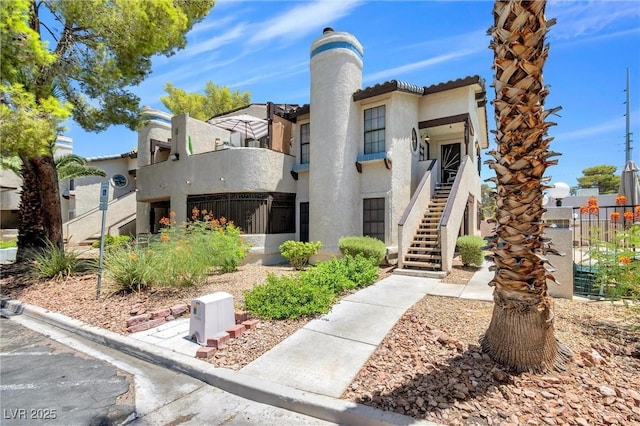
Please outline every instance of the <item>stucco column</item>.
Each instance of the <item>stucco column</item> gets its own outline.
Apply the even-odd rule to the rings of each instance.
[[[319,39],[311,45],[310,142],[309,194],[310,220],[310,241],[322,241],[324,253],[337,252],[338,239],[343,236],[361,235],[361,214],[362,204],[359,193],[359,178],[355,165],[358,149],[361,139],[359,120],[357,109],[352,99],[352,94],[362,86],[363,48],[354,36],[327,28]]]
[[[547,254],[550,264],[556,269],[552,274],[561,285],[548,281],[548,290],[550,295],[554,297],[572,299],[573,293],[573,247],[572,243],[573,232],[571,228],[573,210],[569,207],[549,207],[543,216],[543,220],[549,227],[545,228],[543,236],[551,239],[552,247],[564,255],[562,256]]]

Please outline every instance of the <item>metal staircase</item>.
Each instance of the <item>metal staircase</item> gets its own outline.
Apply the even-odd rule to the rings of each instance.
[[[403,268],[411,270],[438,271],[442,271],[442,260],[439,224],[451,190],[451,185],[438,185],[427,208],[415,234],[407,253],[404,258]]]

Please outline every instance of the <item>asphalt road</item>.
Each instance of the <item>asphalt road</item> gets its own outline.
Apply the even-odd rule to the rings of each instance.
[[[330,425],[334,424],[286,410],[249,400],[221,390],[186,375],[152,364],[23,315],[15,315],[8,319],[0,317],[0,425],[115,425],[120,424],[143,425],[204,425],[267,426]]]
[[[132,379],[130,375],[103,361],[87,356],[8,319],[2,318],[0,322],[0,399],[2,403],[1,424],[6,425],[40,425],[44,424],[95,425],[107,425],[123,423],[130,416],[135,416]]]

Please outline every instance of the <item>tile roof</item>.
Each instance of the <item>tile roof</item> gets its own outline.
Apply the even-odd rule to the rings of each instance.
[[[353,95],[354,102],[375,96],[395,91],[399,91],[421,95],[425,95],[476,84],[480,84],[484,92],[484,81],[480,76],[474,75],[429,86],[420,86],[397,80],[392,80],[362,89],[356,91]]]

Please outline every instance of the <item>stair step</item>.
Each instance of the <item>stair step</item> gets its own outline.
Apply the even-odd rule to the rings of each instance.
[[[409,247],[408,252],[410,253],[419,251],[422,252],[429,252],[440,253],[440,248],[438,247],[434,247],[431,245],[426,247],[424,246],[420,246],[420,244],[424,244],[424,242],[414,241],[413,241],[411,246]],[[413,245],[418,244],[417,247]]]
[[[422,262],[412,261],[407,261],[403,262],[403,267],[414,267],[423,269],[436,270],[442,269],[440,268],[443,266],[439,263]]]
[[[405,255],[405,259],[430,260],[441,260],[442,258],[440,254],[417,254],[409,253]]]

